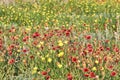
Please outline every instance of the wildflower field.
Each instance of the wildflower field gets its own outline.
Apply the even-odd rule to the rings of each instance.
[[[0,1],[0,80],[120,80],[120,0],[11,0],[7,3]]]

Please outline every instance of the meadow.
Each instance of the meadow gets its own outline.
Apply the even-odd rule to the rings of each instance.
[[[3,2],[0,2],[0,60],[0,80],[119,80],[120,78],[120,0],[35,0],[31,1],[21,0],[11,0],[7,3]]]

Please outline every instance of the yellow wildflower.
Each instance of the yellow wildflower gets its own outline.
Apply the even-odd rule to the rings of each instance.
[[[20,49],[18,49],[17,52],[20,52]]]
[[[43,45],[44,43],[45,42],[41,41],[40,44]]]
[[[38,44],[37,47],[40,48],[41,46],[41,44]]]
[[[4,60],[4,59],[0,57],[0,62],[3,62]]]
[[[33,74],[37,73],[37,71],[35,70],[33,70],[32,73]]]
[[[37,70],[39,68],[35,67],[34,66],[33,70]]]
[[[57,64],[58,68],[62,68],[62,64],[61,64],[58,62]]]
[[[59,39],[58,44],[59,46],[63,46],[63,42],[60,40]]]
[[[31,27],[30,26],[26,28],[26,31],[29,31],[27,32],[31,31]]]
[[[97,70],[96,67],[93,67],[92,70],[95,71]]]
[[[41,53],[37,52],[37,56],[38,55]]]
[[[63,43],[62,42],[57,45],[62,46],[63,46]]]
[[[34,67],[32,71],[32,75],[33,74],[37,73],[37,69],[39,68],[35,67]]]
[[[100,61],[96,60],[95,63],[98,64],[99,62]]]
[[[50,58],[49,57],[47,61],[50,63],[52,62],[52,59]]]
[[[58,55],[58,57],[62,57],[64,54],[64,52],[60,52]]]
[[[42,59],[40,60],[45,61],[45,58],[43,57],[40,58]]]
[[[65,44],[69,43],[67,42],[69,41],[64,41]]]
[[[97,23],[98,22],[96,18],[95,23]]]

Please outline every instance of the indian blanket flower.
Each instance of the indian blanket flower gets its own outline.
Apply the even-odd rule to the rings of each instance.
[[[109,68],[107,69],[112,70],[113,68],[113,66],[111,65],[107,67]]]
[[[44,76],[48,74],[48,72],[47,71],[43,71],[40,73]]]
[[[67,76],[67,80],[73,80],[72,74],[68,73]]]
[[[15,63],[15,59],[11,58],[13,59],[9,59],[8,64],[14,64]]]
[[[72,61],[73,63],[77,63],[78,59],[76,57],[72,57]]]
[[[87,68],[83,68],[83,72],[88,72],[90,70]]]
[[[23,42],[26,42],[29,38],[29,36],[25,36],[24,38],[23,36]]]
[[[93,37],[91,35],[87,35],[84,37],[88,40],[89,40]]]
[[[46,76],[45,77],[46,80],[50,80],[50,76],[48,75]]]
[[[35,38],[39,37],[40,35],[40,33],[38,32],[34,32],[36,33],[33,33],[32,37]]]
[[[84,74],[85,77],[89,77],[89,74]]]
[[[28,50],[27,49],[23,49],[23,51],[25,54]]]
[[[113,50],[116,52],[119,52],[119,48],[115,47]]]
[[[94,72],[90,72],[89,74],[90,78],[95,78],[96,76]]]
[[[113,77],[117,75],[116,71],[113,71],[109,74]]]

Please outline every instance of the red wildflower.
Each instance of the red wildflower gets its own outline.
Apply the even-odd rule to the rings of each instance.
[[[66,36],[68,36],[70,35],[70,32],[66,31],[65,35],[66,33]]]
[[[25,54],[28,50],[27,49],[23,49],[23,51]]]
[[[76,57],[72,57],[72,62],[76,63],[77,62],[77,58]]]
[[[89,77],[89,74],[84,74],[85,77]]]
[[[2,34],[2,31],[0,29],[0,34]]]
[[[29,57],[32,59],[34,59],[34,56],[32,55]]]
[[[88,49],[89,48],[92,48],[92,44],[87,44]]]
[[[15,59],[11,58],[13,59],[9,59],[8,64],[14,64],[15,63]]]
[[[90,70],[88,68],[84,68],[83,71],[84,72],[88,72]]]
[[[47,71],[42,71],[41,74],[43,75],[47,75]]]
[[[89,40],[93,37],[91,35],[87,35],[84,37],[88,40]]]
[[[67,75],[67,80],[72,80],[73,78],[71,74],[69,72]]]
[[[34,33],[33,33],[32,37],[33,35],[33,38],[39,37],[41,35],[37,32],[36,32]]]
[[[26,36],[23,38],[23,42],[26,42],[29,38],[30,37]]]
[[[108,67],[110,70],[114,68],[113,67],[112,65]]]
[[[105,56],[104,59],[105,63],[107,60],[107,56]]]
[[[88,52],[92,52],[93,50],[93,48],[88,48],[88,50],[87,48]]]
[[[89,74],[90,78],[95,78],[96,76],[94,72],[90,72]]]
[[[9,53],[7,54],[12,55],[12,51],[11,50],[7,52]]]
[[[45,76],[46,80],[49,80],[50,78],[50,76],[46,76],[46,78]]]
[[[119,48],[115,47],[114,50],[115,52],[119,52]]]
[[[102,52],[104,49],[104,47],[102,46],[99,48]]]
[[[114,71],[112,71],[110,75],[112,76],[116,76],[117,73]]]
[[[108,51],[110,51],[110,48],[108,47],[105,49]]]

